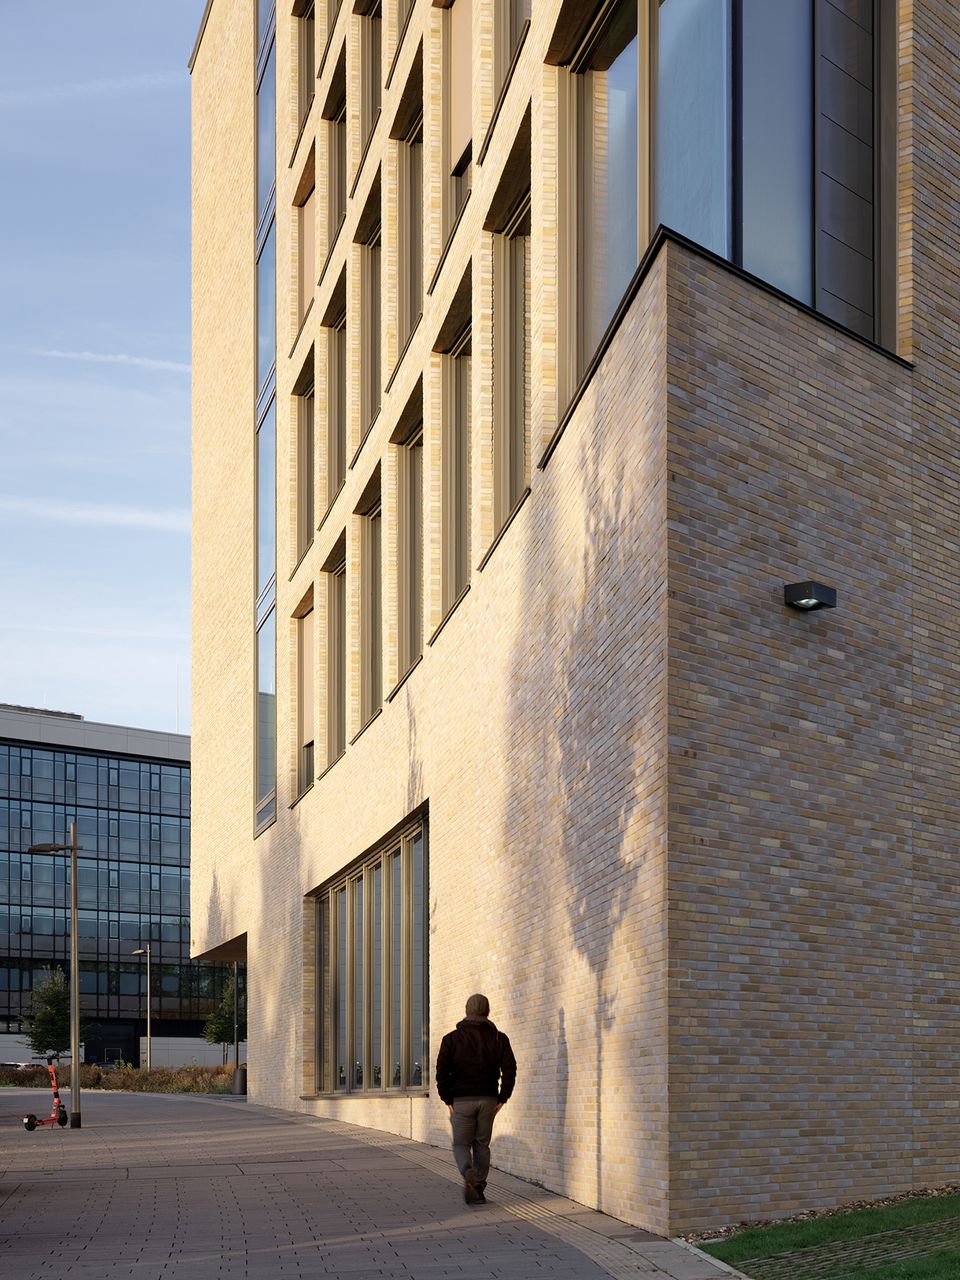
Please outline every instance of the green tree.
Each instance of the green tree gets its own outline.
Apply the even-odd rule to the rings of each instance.
[[[25,1020],[27,1024],[26,1037],[34,1053],[42,1057],[49,1053],[59,1053],[67,1051],[70,1046],[70,1026],[69,989],[62,969],[58,968],[50,973],[48,977],[33,989]]]
[[[204,1038],[208,1043],[226,1045],[234,1041],[234,1011],[235,989],[232,977],[227,985],[221,1002],[216,1006],[207,1019],[202,1032]],[[241,998],[239,1006],[238,1035],[241,1042],[245,1041],[247,1033],[246,1022],[245,1001]]]

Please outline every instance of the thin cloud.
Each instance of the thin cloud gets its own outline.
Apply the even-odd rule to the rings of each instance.
[[[67,351],[56,349],[31,348],[29,353],[41,357],[83,362],[113,364],[187,373],[191,373],[191,365],[186,363],[120,353],[100,353],[85,351]]]
[[[87,81],[58,84],[46,84],[41,89],[34,86],[0,92],[0,108],[32,107],[83,99],[121,97],[157,89],[163,89],[182,84],[185,78],[181,73],[166,71],[126,77],[101,78]]]
[[[25,498],[0,494],[0,514],[14,515],[36,520],[86,526],[120,527],[174,533],[190,533],[190,512],[186,510],[170,509],[165,510],[102,504],[93,504]]]
[[[180,631],[140,630],[122,627],[73,626],[67,622],[50,625],[37,624],[33,621],[19,621],[0,618],[0,631],[25,632],[31,635],[46,634],[58,636],[65,634],[115,641],[154,641],[160,643],[185,644],[190,640],[188,634]]]

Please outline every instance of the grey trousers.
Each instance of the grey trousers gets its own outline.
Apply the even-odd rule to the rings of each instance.
[[[498,1099],[490,1097],[477,1098],[458,1098],[454,1100],[451,1118],[453,1155],[463,1177],[472,1169],[481,1188],[486,1181],[490,1165],[490,1143]]]

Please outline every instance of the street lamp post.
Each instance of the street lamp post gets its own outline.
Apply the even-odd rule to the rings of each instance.
[[[146,1010],[146,1066],[149,1073],[152,1068],[151,1005],[152,986],[151,979],[151,948],[149,944],[144,948],[135,949],[132,954],[136,956],[146,955]]]
[[[77,855],[78,850],[76,821],[70,823],[70,845],[40,844],[29,847],[27,853],[69,853],[71,872],[71,934],[70,957],[70,1021],[71,1043],[71,1105],[70,1128],[81,1128],[80,1043],[79,960],[78,893]]]

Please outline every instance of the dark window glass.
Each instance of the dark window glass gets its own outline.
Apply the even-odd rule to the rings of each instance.
[[[276,612],[272,609],[258,631],[257,650],[258,683],[257,716],[257,799],[258,806],[275,792],[276,786]],[[258,818],[263,819],[258,808]]]
[[[276,403],[273,399],[257,434],[257,472],[258,498],[257,521],[258,551],[258,595],[262,593],[275,575],[276,569]]]
[[[743,0],[742,203],[742,266],[806,303],[813,301],[813,80],[813,22],[811,0],[781,0],[774,6],[767,0]]]
[[[423,1062],[424,1050],[426,970],[425,959],[425,869],[422,833],[418,833],[411,843],[411,970],[410,994],[411,1004],[410,1022],[409,1073],[408,1077],[410,1085],[421,1085],[424,1080]]]
[[[639,61],[636,0],[622,0],[612,14],[578,81],[579,209],[578,281],[581,290],[579,372],[586,367],[638,264],[638,89]]]
[[[371,1009],[369,1036],[370,1040],[370,1056],[373,1088],[382,1087],[382,977],[383,959],[382,936],[382,866],[377,863],[372,873],[371,932]]]
[[[348,970],[347,931],[347,895],[345,887],[337,893],[337,939],[338,971],[337,994],[338,1025],[337,1042],[337,1071],[336,1088],[343,1090],[347,1088],[347,1055],[349,1051],[347,1034],[348,1014],[348,995],[347,984]]]
[[[730,136],[731,102],[729,61],[730,0],[663,0],[659,8],[659,29],[656,127],[656,221],[664,224],[726,257],[731,252],[731,211]]]
[[[392,1087],[399,1088],[403,1084],[401,1063],[403,1050],[402,988],[403,978],[403,889],[402,858],[399,852],[391,858],[392,883],[391,891],[391,1054],[394,1065],[390,1083]]]
[[[353,930],[353,995],[354,999],[353,1016],[353,1052],[354,1062],[352,1086],[360,1089],[363,1085],[365,987],[364,985],[364,917],[363,880],[359,879],[353,882],[354,909]]]

